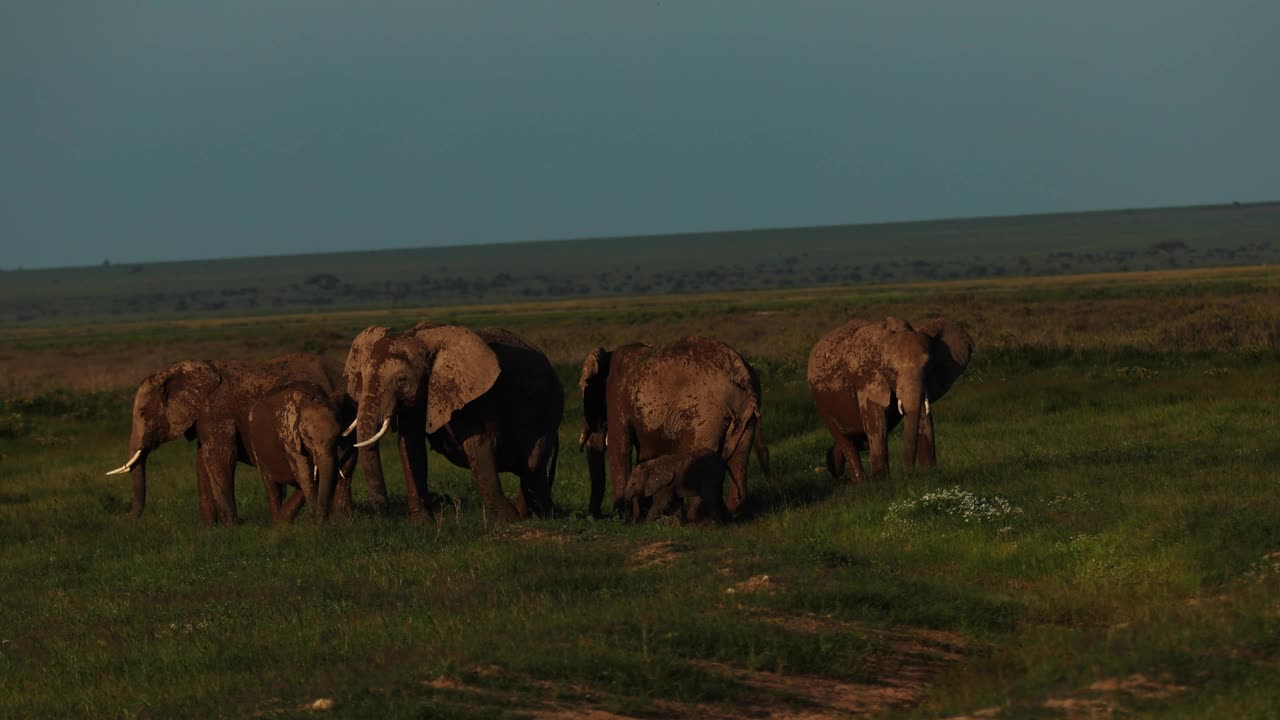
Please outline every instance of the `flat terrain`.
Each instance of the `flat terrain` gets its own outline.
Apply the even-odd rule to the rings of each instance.
[[[819,718],[878,714],[891,717],[1273,717],[1280,704],[1280,415],[1280,270],[1248,267],[1025,279],[995,279],[403,309],[8,327],[0,331],[0,709],[0,717],[592,717]],[[209,531],[198,526],[192,445],[172,443],[151,456],[148,512],[140,522],[127,521],[128,479],[101,477],[125,458],[132,390],[141,377],[178,358],[256,358],[305,349],[341,357],[354,332],[373,322],[404,327],[425,318],[511,328],[545,348],[571,390],[583,356],[594,346],[708,333],[735,345],[762,371],[765,431],[779,479],[772,488],[752,472],[750,514],[730,527],[633,526],[587,518],[587,467],[575,451],[581,404],[569,391],[555,495],[564,517],[500,528],[485,525],[470,475],[432,455],[431,486],[459,501],[440,507],[436,526],[412,527],[401,517],[269,529],[257,471],[242,465],[237,487],[243,526]],[[820,471],[828,440],[812,407],[802,370],[809,344],[845,319],[891,314],[917,320],[943,315],[965,322],[979,346],[973,367],[936,409],[940,467],[905,476],[899,443],[891,439],[892,477],[856,486]],[[387,452],[388,488],[403,499],[399,465]]]
[[[557,299],[655,295],[906,282],[1254,265],[1280,262],[1280,202],[1276,202],[839,226],[771,229],[643,237],[606,238],[170,263],[125,263],[109,258],[96,267],[0,272],[0,326],[74,325],[105,318],[112,321],[275,314],[283,312],[402,308]],[[374,236],[352,239],[351,246],[374,250],[380,242]]]

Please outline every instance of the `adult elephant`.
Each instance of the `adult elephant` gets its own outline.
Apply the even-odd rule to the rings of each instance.
[[[878,323],[855,319],[827,334],[814,345],[809,356],[807,377],[818,411],[835,444],[828,452],[828,468],[834,477],[841,475],[847,462],[856,481],[866,479],[858,451],[869,448],[872,473],[880,474],[888,471],[887,434],[903,420],[904,465],[909,471],[918,463],[927,468],[937,464],[932,408],[967,368],[974,346],[969,334],[952,322],[938,318],[916,327],[901,319],[891,316]]]
[[[394,423],[398,433],[411,519],[422,520],[430,515],[426,505],[428,465],[427,444],[456,466],[471,469],[482,500],[501,522],[534,515],[547,516],[553,512],[551,492],[559,446],[558,430],[563,414],[563,388],[550,362],[539,349],[505,329],[486,328],[473,331],[464,327],[424,322],[404,333],[394,334],[384,327],[367,327],[353,342],[344,371],[357,403],[357,447],[373,449]],[[379,455],[361,450],[361,468],[368,482],[376,511],[385,512],[386,494]],[[510,472],[520,477],[521,489],[514,506],[502,491],[498,472]]]
[[[584,362],[579,387],[582,396],[584,417],[579,447],[586,451],[591,482],[590,511],[599,516],[604,495],[606,459],[612,483],[615,512],[624,513],[625,493],[635,453],[641,463],[666,455],[694,455],[710,451],[723,457],[732,482],[726,508],[736,513],[747,498],[747,470],[750,450],[754,445],[767,478],[771,476],[760,427],[761,395],[757,375],[737,351],[717,340],[701,337],[687,337],[659,349],[640,342],[624,345],[609,351],[600,346],[589,353]],[[700,504],[695,499],[689,512],[696,518]]]
[[[234,475],[237,462],[255,465],[245,443],[250,411],[258,401],[281,386],[296,382],[312,382],[327,394],[345,424],[355,413],[339,368],[318,356],[299,352],[256,363],[233,361],[182,361],[144,379],[137,390],[133,407],[128,461],[107,475],[131,473],[133,493],[130,515],[136,518],[143,514],[146,497],[146,466],[148,455],[163,443],[183,437],[198,441],[196,471],[201,517],[205,525],[238,523],[234,491]],[[282,487],[263,478],[272,519],[277,519],[282,512]],[[285,513],[297,508],[287,507]]]

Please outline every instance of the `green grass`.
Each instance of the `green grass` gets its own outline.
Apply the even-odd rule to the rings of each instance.
[[[127,520],[128,479],[100,476],[124,459],[130,392],[55,393],[0,403],[0,717],[306,717],[305,703],[328,697],[342,717],[518,717],[535,705],[664,717],[674,704],[727,714],[767,696],[774,707],[805,705],[788,691],[752,686],[731,668],[875,683],[891,680],[898,650],[883,633],[908,627],[961,639],[964,658],[944,665],[915,707],[895,708],[893,716],[936,717],[998,706],[1010,717],[1057,716],[1046,700],[1090,697],[1089,684],[1139,673],[1187,689],[1157,698],[1115,693],[1108,700],[1145,717],[1273,717],[1280,700],[1280,557],[1280,495],[1275,469],[1280,462],[1280,360],[1273,348],[1206,353],[1014,349],[988,351],[936,409],[940,468],[907,476],[899,469],[900,441],[890,445],[895,475],[858,487],[818,472],[828,440],[813,410],[799,362],[763,359],[765,427],[779,481],[771,488],[753,471],[751,517],[728,528],[629,525],[586,518],[587,470],[576,449],[580,404],[568,397],[556,497],[565,517],[503,529],[486,528],[470,475],[432,455],[431,486],[460,499],[461,513],[445,508],[437,526],[411,527],[402,517],[269,529],[257,471],[241,465],[237,490],[244,525],[209,531],[198,526],[191,445],[172,443],[151,456],[149,509],[140,523]],[[970,522],[946,497],[962,497],[996,511]],[[670,561],[643,566],[636,554],[665,541]],[[404,498],[399,463],[385,451],[394,500]],[[631,312],[664,312],[658,302],[598,319],[625,323]],[[576,387],[577,366],[560,363],[566,388]],[[738,585],[766,574],[770,580],[754,593]],[[928,290],[897,289],[917,304]],[[485,324],[514,325],[516,310]]]

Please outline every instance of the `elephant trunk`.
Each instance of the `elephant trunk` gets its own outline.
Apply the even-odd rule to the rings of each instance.
[[[141,517],[145,509],[146,497],[146,469],[147,453],[144,449],[130,470],[132,489],[132,500],[129,515],[136,519]]]
[[[147,457],[153,446],[154,430],[148,428],[143,420],[135,414],[130,437],[130,454],[128,460],[120,467],[107,472],[107,476],[130,473],[133,495],[129,515],[134,518],[139,518],[144,513],[146,498],[146,467]]]
[[[311,514],[314,521],[321,522],[328,518],[337,480],[338,466],[336,448],[328,452],[318,453],[313,459],[317,483],[315,490],[315,501]]]
[[[387,397],[381,397],[377,390],[379,384],[375,381],[368,384],[367,391],[359,404],[356,422],[356,433],[358,440],[354,447],[361,448],[369,447],[376,449],[378,441],[389,427],[392,413],[394,409],[394,396],[389,392]]]
[[[923,390],[919,384],[902,388],[899,394],[900,404],[900,409],[903,414],[903,434],[904,452],[903,459],[905,468],[909,471],[914,469],[917,457],[917,448],[919,439],[921,415],[925,402]]]

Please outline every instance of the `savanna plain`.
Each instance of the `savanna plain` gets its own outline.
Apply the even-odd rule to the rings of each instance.
[[[758,717],[1278,717],[1280,699],[1280,270],[1250,267],[539,302],[499,305],[0,329],[0,717],[403,717],[470,718]],[[400,504],[389,518],[370,517],[358,475],[355,520],[270,528],[257,470],[239,467],[241,526],[206,530],[198,521],[192,445],[172,442],[151,456],[149,509],[138,522],[127,519],[128,477],[102,477],[125,458],[133,389],[142,377],[178,359],[263,358],[304,349],[342,359],[352,336],[370,323],[402,328],[425,319],[509,328],[541,346],[556,364],[568,396],[554,494],[559,517],[499,527],[487,522],[469,474],[432,455],[431,489],[446,496],[430,525],[411,526]],[[718,337],[740,350],[762,374],[764,431],[777,477],[770,485],[753,462],[747,513],[731,526],[632,525],[587,516],[587,469],[576,449],[581,419],[576,379],[588,350],[635,340],[662,342],[693,333]],[[974,363],[935,409],[939,467],[907,474],[891,437],[891,476],[857,484],[825,473],[826,434],[813,407],[803,368],[815,339],[850,318],[892,315],[916,321],[945,315],[966,325],[977,345]],[[389,490],[403,503],[399,463],[385,442]]]

